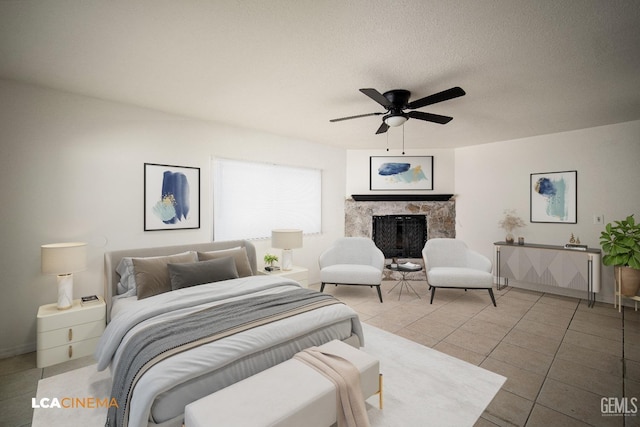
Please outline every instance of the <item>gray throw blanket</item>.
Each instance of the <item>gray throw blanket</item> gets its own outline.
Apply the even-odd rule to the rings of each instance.
[[[274,295],[268,295],[244,299],[208,308],[178,319],[151,325],[131,338],[116,370],[113,374],[113,383],[111,397],[116,399],[118,405],[109,408],[105,426],[110,427],[127,425],[131,392],[139,377],[153,365],[168,356],[223,337],[305,311],[340,302],[331,296],[307,289],[298,289]]]

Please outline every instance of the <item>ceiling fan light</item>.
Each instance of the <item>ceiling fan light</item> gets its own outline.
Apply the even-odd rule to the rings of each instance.
[[[403,124],[407,121],[407,117],[406,117],[402,115],[394,115],[386,118],[385,117],[385,122],[388,126],[395,127],[399,126]]]

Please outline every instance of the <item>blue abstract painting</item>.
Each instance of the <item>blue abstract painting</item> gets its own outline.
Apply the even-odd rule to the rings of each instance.
[[[194,168],[175,166],[152,164],[146,163],[145,168],[145,231],[170,229],[199,228],[199,168]]]
[[[189,199],[189,183],[186,176],[182,173],[178,172],[164,171],[163,178],[162,189],[159,200],[153,208],[154,213],[166,224],[174,224],[179,221],[187,219],[190,204]]]
[[[544,222],[577,223],[577,171],[567,171],[565,172],[558,172],[538,174],[531,174],[531,222]]]
[[[371,157],[371,189],[376,190],[433,189],[433,157],[429,156],[421,157]]]

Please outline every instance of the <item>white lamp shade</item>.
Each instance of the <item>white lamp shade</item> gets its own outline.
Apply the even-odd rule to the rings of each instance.
[[[74,242],[70,243],[60,243],[41,245],[41,265],[43,274],[52,275],[57,275],[68,274],[85,270],[87,263],[87,244],[80,242]]]
[[[272,230],[272,247],[282,249],[293,249],[302,247],[303,239],[303,235],[302,230],[296,229],[279,229],[275,230]]]
[[[399,126],[403,124],[407,121],[407,117],[406,117],[402,115],[391,115],[393,116],[386,117],[384,121],[388,126],[395,127]]]

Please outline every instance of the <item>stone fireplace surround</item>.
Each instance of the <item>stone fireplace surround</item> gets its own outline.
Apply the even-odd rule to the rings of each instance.
[[[410,195],[406,197],[395,195],[377,195],[368,197],[355,195],[345,200],[345,237],[365,237],[372,238],[372,216],[377,215],[426,215],[427,227],[427,239],[440,237],[455,238],[455,199],[450,195],[444,195],[449,197],[421,195]],[[383,280],[397,280],[401,279],[401,273],[389,271],[385,269],[383,273]],[[408,280],[426,280],[424,271],[406,274]],[[423,265],[423,259],[407,259],[405,260]],[[387,265],[391,260],[386,260]]]

